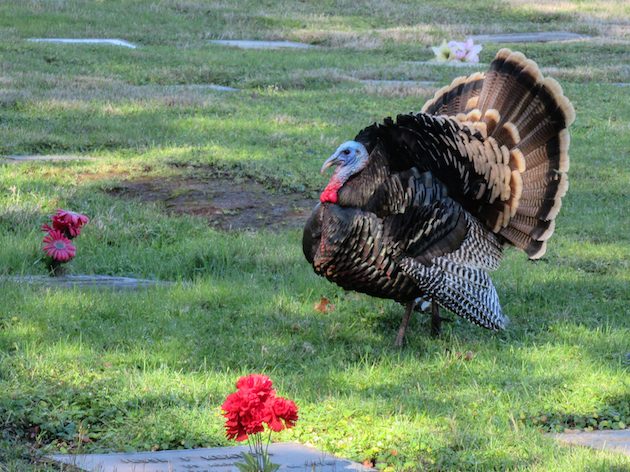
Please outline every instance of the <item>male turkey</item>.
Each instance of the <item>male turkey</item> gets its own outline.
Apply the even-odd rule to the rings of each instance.
[[[395,343],[401,345],[409,318],[418,298],[431,299],[433,308],[432,331],[439,331],[438,305],[485,328],[496,330],[506,327],[507,319],[502,312],[497,294],[487,272],[498,268],[505,243],[524,250],[531,260],[543,257],[567,188],[569,134],[567,128],[575,118],[573,107],[555,80],[543,77],[537,65],[520,53],[502,49],[497,54],[488,71],[458,78],[435,94],[417,114],[405,114],[365,128],[354,139],[343,144],[324,163],[322,169],[337,166],[304,228],[302,250],[316,272],[346,289],[395,300],[407,306]]]

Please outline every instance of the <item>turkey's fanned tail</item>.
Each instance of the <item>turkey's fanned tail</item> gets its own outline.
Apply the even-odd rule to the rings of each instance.
[[[490,208],[485,208],[481,217],[495,230],[515,246],[522,249],[534,260],[543,256],[546,250],[546,242],[553,233],[555,226],[554,221],[561,207],[561,200],[568,188],[567,172],[569,168],[569,136],[567,128],[575,119],[574,109],[563,93],[561,86],[553,79],[543,77],[537,65],[520,53],[502,49],[497,54],[486,75],[474,74],[467,78],[458,78],[450,86],[440,90],[422,109],[428,114],[446,114],[480,132],[485,140],[507,150],[511,169],[509,201],[499,200]]]

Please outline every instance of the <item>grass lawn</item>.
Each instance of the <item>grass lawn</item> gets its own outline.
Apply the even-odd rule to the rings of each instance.
[[[43,274],[40,226],[57,207],[86,213],[92,220],[77,241],[78,257],[68,265],[72,274],[106,274],[171,280],[176,284],[132,292],[57,290],[0,281],[0,471],[58,471],[39,459],[47,453],[152,450],[227,445],[219,407],[239,376],[255,371],[271,376],[280,394],[295,399],[301,410],[297,428],[275,436],[274,440],[297,441],[387,470],[630,471],[630,456],[561,446],[545,433],[573,429],[618,429],[630,426],[630,87],[618,85],[630,81],[630,7],[622,1],[572,1],[531,4],[524,1],[333,2],[251,1],[209,3],[198,0],[84,2],[79,0],[0,2],[0,154],[68,154],[92,156],[96,160],[0,165],[0,275]],[[468,34],[561,29],[595,36],[584,42],[515,45],[560,81],[578,113],[572,129],[570,187],[545,259],[535,264],[511,249],[493,279],[512,325],[497,335],[456,319],[438,339],[429,337],[427,318],[415,318],[402,351],[392,346],[403,308],[394,303],[345,292],[314,274],[302,255],[300,228],[260,225],[249,231],[227,231],[208,225],[208,218],[168,211],[168,201],[179,196],[173,182],[207,183],[218,174],[239,186],[262,185],[274,201],[315,200],[325,181],[318,171],[325,157],[364,126],[389,115],[419,109],[436,88],[364,86],[360,79],[406,79],[446,84],[463,70],[412,63],[432,58],[429,45]],[[280,39],[304,41],[320,46],[309,50],[246,51],[207,44],[215,38]],[[30,43],[26,37],[119,37],[139,44],[138,49]],[[132,198],[115,190],[138,182],[169,183],[169,195],[162,199]],[[486,44],[480,60],[487,64],[502,45]],[[322,296],[335,305],[327,314],[313,309]],[[229,85],[241,91],[216,93],[203,84]]]

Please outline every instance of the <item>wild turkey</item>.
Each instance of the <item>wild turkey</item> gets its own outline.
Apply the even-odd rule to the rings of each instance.
[[[432,331],[439,331],[440,320],[438,305],[485,328],[496,330],[504,328],[508,320],[502,312],[497,294],[487,272],[498,268],[504,245],[509,244],[525,251],[530,259],[538,259],[544,254],[567,188],[569,134],[567,129],[575,117],[574,109],[555,80],[543,77],[537,65],[520,53],[502,49],[497,54],[488,71],[458,78],[435,94],[417,114],[405,114],[365,128],[354,139],[343,144],[323,164],[322,171],[332,166],[337,166],[304,228],[302,250],[316,272],[346,289],[395,300],[407,306],[396,341],[400,346],[415,301],[421,297],[432,301]]]

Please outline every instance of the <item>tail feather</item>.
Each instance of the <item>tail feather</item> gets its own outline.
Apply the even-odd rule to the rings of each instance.
[[[502,48],[497,54],[487,73],[483,76],[456,79],[452,86],[439,91],[423,110],[429,113],[444,113],[464,121],[480,121],[473,126],[486,130],[485,139],[493,138],[498,145],[509,151],[509,162],[513,173],[510,183],[511,191],[509,196],[510,220],[504,225],[506,216],[500,206],[496,208],[496,215],[486,217],[497,224],[492,228],[515,246],[525,250],[531,259],[542,257],[546,248],[545,242],[553,231],[553,221],[561,208],[561,200],[568,188],[569,157],[568,152],[570,142],[568,128],[575,120],[575,112],[569,100],[565,97],[561,86],[553,78],[544,78],[537,65],[522,54]],[[467,89],[467,95],[460,97],[454,95]],[[465,84],[474,84],[475,99],[471,99],[472,85]],[[486,213],[494,210],[485,208]]]
[[[480,73],[476,73],[466,77],[460,77],[456,79],[449,85],[437,91],[433,100],[427,101],[421,111],[435,115],[442,115],[453,116],[466,108],[470,104],[470,108],[475,108],[477,100],[484,82],[484,75]]]
[[[502,118],[498,126],[510,123],[518,131],[519,139],[514,143],[505,143],[522,154],[525,166],[521,175],[523,187],[515,213],[507,227],[500,230],[500,234],[517,247],[524,249],[531,259],[542,257],[546,249],[545,241],[553,234],[554,221],[561,207],[561,200],[568,188],[567,172],[569,168],[569,136],[567,128],[575,119],[574,109],[563,93],[561,86],[552,78],[543,78],[536,65],[521,54],[502,50],[498,55],[501,59],[496,65],[494,83],[486,90],[485,84],[480,96],[487,97],[488,105],[498,110]],[[499,87],[499,92],[493,91]]]
[[[511,226],[503,229],[501,234],[505,236],[514,246],[525,251],[531,259],[536,259],[542,257],[546,251],[547,240],[536,240],[528,234],[522,232]]]
[[[539,220],[535,218],[520,214],[517,214],[510,222],[511,227],[527,235],[530,235],[531,238],[540,241],[546,241],[553,233],[555,229],[555,220],[546,221],[542,225]]]

